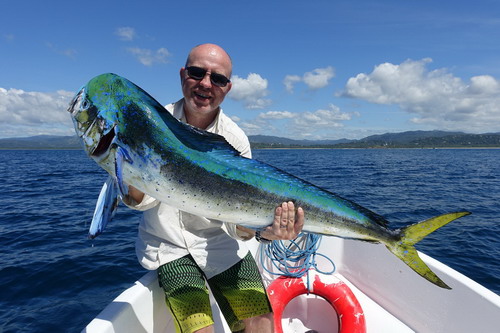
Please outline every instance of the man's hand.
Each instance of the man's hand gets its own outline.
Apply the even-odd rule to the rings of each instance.
[[[262,237],[271,240],[291,240],[297,237],[302,230],[304,223],[304,211],[300,206],[296,212],[293,202],[284,202],[282,205],[276,208],[273,224],[267,227],[260,233]]]

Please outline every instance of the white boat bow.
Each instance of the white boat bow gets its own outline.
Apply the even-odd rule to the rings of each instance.
[[[452,290],[439,288],[419,276],[394,256],[382,245],[342,239],[333,237],[323,237],[320,247],[318,251],[332,259],[336,267],[334,276],[322,275],[321,279],[324,283],[334,279],[340,279],[351,289],[362,307],[366,323],[366,331],[376,333],[433,332],[497,332],[500,324],[500,296],[440,262],[422,253],[420,255],[430,268],[450,286]],[[149,272],[107,306],[82,332],[94,333],[135,332],[172,333],[176,330],[172,318],[166,307],[163,292],[159,286],[155,272]],[[281,320],[284,332],[305,332],[312,330],[319,332],[339,332],[338,316],[328,302],[321,297],[310,294],[295,297],[285,309]],[[215,319],[216,332],[231,332],[212,298],[212,306]],[[259,255],[258,244],[250,240],[254,256]],[[275,278],[271,275],[263,271],[264,281],[268,284]],[[320,268],[328,269],[329,262],[318,260]]]

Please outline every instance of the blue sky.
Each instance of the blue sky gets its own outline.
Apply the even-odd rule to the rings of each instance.
[[[412,130],[456,130],[472,133],[500,132],[500,4],[497,0],[455,1],[366,0],[250,1],[178,1],[172,0],[152,1],[44,1],[4,1],[0,15],[0,137],[20,137],[44,134],[70,135],[74,133],[69,115],[65,112],[69,100],[80,87],[97,74],[113,72],[125,77],[142,87],[164,105],[181,97],[179,72],[190,49],[197,44],[208,42],[216,43],[227,49],[233,60],[233,88],[223,104],[224,110],[248,133],[312,139],[360,138],[374,134]]]

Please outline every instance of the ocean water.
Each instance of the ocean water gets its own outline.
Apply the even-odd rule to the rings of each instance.
[[[137,262],[134,249],[139,213],[122,206],[104,234],[92,241],[86,238],[96,199],[107,174],[80,151],[5,151],[0,151],[0,206],[0,332],[78,332],[114,298],[146,272]],[[385,150],[362,149],[348,150],[254,150],[254,157],[358,203],[388,218],[393,229],[443,213],[465,209],[473,213],[446,226],[432,234],[418,244],[417,248],[500,294],[500,222],[500,150],[493,149]]]

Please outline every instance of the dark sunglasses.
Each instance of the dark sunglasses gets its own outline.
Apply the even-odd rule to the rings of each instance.
[[[193,66],[188,66],[190,67],[186,67],[187,73],[190,78],[197,80],[203,80],[207,72],[207,70],[199,67]],[[214,73],[210,73],[210,77],[211,83],[219,87],[224,87],[231,81],[227,77],[221,74]]]

